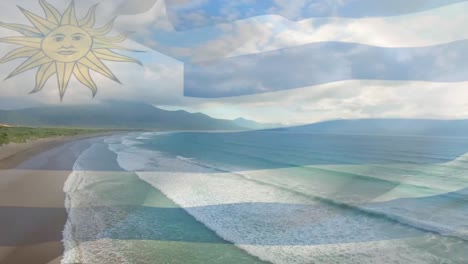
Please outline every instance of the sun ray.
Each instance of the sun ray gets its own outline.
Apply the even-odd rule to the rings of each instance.
[[[94,26],[96,19],[96,14],[95,14],[97,7],[100,4],[96,4],[90,8],[87,14],[83,19],[79,21],[79,26],[90,29]]]
[[[41,90],[43,90],[42,89],[49,78],[56,73],[56,67],[54,62],[50,62],[41,66],[40,67],[36,75],[36,85],[34,89],[30,92],[30,94],[35,93]]]
[[[120,62],[133,62],[141,65],[143,64],[139,61],[133,58],[122,55],[106,49],[97,49],[93,51],[96,56],[100,59],[104,60]]]
[[[69,6],[65,11],[61,20],[60,25],[69,25],[78,26],[78,22],[76,17],[74,0],[72,0]]]
[[[42,38],[30,37],[6,37],[4,38],[0,38],[0,42],[14,44],[20,45],[28,47],[35,48],[39,50],[41,47]]]
[[[80,60],[79,63],[113,80],[119,83],[121,83],[115,75],[109,70],[107,66],[100,61],[98,57],[95,56],[93,52],[89,52],[87,56]]]
[[[93,97],[96,95],[97,91],[97,87],[92,78],[90,75],[89,68],[83,65],[78,63],[75,67],[74,70],[74,74],[77,79],[83,84],[92,90]]]
[[[24,25],[16,24],[12,24],[0,22],[0,26],[4,27],[5,28],[13,30],[18,32],[25,36],[32,37],[38,37],[42,35],[42,33],[38,30],[36,28]]]
[[[97,36],[94,38],[98,41],[108,43],[120,43],[126,40],[131,33],[130,32],[126,32],[114,37]]]
[[[19,7],[20,9],[23,13],[28,19],[41,33],[46,34],[50,33],[53,29],[55,29],[58,25],[52,22],[40,17],[25,9],[21,7]]]
[[[144,51],[131,49],[114,44],[115,43],[102,42],[97,39],[95,39],[95,41],[93,43],[93,50],[98,49],[111,49],[127,51],[132,52],[146,52]]]
[[[7,43],[23,46],[11,51],[0,59],[0,64],[20,58],[27,58],[7,78],[7,79],[34,68],[38,68],[36,74],[36,84],[31,93],[41,91],[49,79],[56,73],[58,87],[61,101],[64,96],[72,76],[75,76],[78,81],[92,91],[93,97],[97,94],[98,87],[90,74],[90,69],[116,82],[121,83],[112,72],[103,62],[104,61],[142,63],[136,59],[111,51],[117,50],[141,52],[117,45],[127,39],[129,32],[115,36],[105,36],[112,30],[115,18],[102,27],[95,29],[97,5],[92,6],[88,11],[85,17],[77,19],[75,5],[73,0],[62,14],[53,6],[45,0],[38,0],[45,14],[44,18],[20,7],[20,9],[33,26],[0,22],[0,26],[9,29],[19,32],[22,36],[0,38],[0,43]]]
[[[67,87],[75,66],[75,62],[71,63],[56,62],[56,69],[60,96],[61,100],[63,100],[64,95],[66,91]]]
[[[0,63],[2,63],[10,61],[15,59],[22,58],[30,57],[37,53],[38,51],[37,49],[28,47],[21,47],[10,52],[0,59]]]
[[[6,79],[8,79],[14,76],[26,71],[47,63],[52,62],[52,59],[48,58],[43,52],[39,51],[34,55],[24,62],[13,71]]]
[[[39,0],[40,4],[44,11],[46,15],[46,19],[53,23],[58,24],[60,23],[62,16],[58,10],[50,4],[48,3],[44,0]]]
[[[97,29],[93,29],[89,31],[92,36],[94,37],[99,36],[103,36],[107,34],[112,30],[114,22],[116,18],[113,18],[112,20],[108,22],[105,26],[102,27]]]

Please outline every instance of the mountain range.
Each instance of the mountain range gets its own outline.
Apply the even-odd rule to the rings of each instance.
[[[278,124],[263,124],[243,118],[233,120],[221,119],[216,119],[201,113],[190,113],[182,110],[174,111],[163,110],[152,105],[142,103],[110,101],[93,105],[66,105],[44,106],[14,110],[0,110],[0,127],[5,124],[17,126],[64,127],[100,128],[127,129],[189,130],[225,130],[229,131],[252,130],[264,130],[282,132],[329,134],[357,134],[380,135],[407,135],[430,136],[468,136],[468,120],[405,119],[371,119],[337,120],[327,121],[292,127],[282,127]]]
[[[263,129],[275,128],[282,127],[282,125],[281,124],[273,123],[259,123],[255,121],[243,118],[238,118],[231,121],[235,122],[234,123],[241,127],[243,127],[256,130]]]
[[[251,128],[237,124],[233,120],[216,119],[201,113],[191,113],[184,111],[169,111],[160,109],[148,104],[128,102],[106,102],[101,104],[91,105],[77,105],[73,106],[67,105],[45,106],[15,110],[0,110],[0,122],[17,126],[34,126],[67,127],[132,129],[150,129],[173,130],[243,130]]]
[[[357,119],[353,120],[338,120],[326,121],[312,124],[290,127],[273,129],[270,131],[275,131],[324,134],[358,134],[381,135],[404,135],[427,136],[451,136],[468,137],[468,120],[447,120],[425,119]]]

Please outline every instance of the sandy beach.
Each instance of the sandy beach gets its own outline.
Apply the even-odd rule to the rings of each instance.
[[[102,142],[102,137],[86,137],[60,138],[37,141],[21,145],[8,146],[9,156],[1,148],[1,153],[6,156],[0,162],[0,263],[5,264],[57,264],[64,260],[70,263],[155,263],[156,259],[162,263],[218,263],[217,260],[223,259],[225,263],[247,264],[263,262],[217,236],[214,232],[203,225],[149,184],[142,180],[134,173],[126,171],[119,167],[116,154],[109,150],[106,144]],[[64,189],[77,160],[86,160],[86,174],[74,175],[85,186],[75,191],[69,190],[64,194]],[[125,226],[115,227],[126,218],[135,219],[138,224],[130,233]],[[70,208],[76,208],[71,226],[69,218]],[[100,238],[101,232],[116,230]],[[71,245],[73,239],[79,242],[79,246]],[[64,205],[67,201],[71,202],[66,209]],[[78,252],[78,258],[72,257]],[[155,220],[161,225],[154,225]],[[67,230],[66,226],[73,228]]]
[[[67,217],[64,205],[65,195],[63,191],[64,183],[71,172],[73,164],[80,153],[90,146],[89,139],[100,135],[82,135],[70,137],[60,137],[37,140],[22,144],[11,144],[0,147],[0,234],[0,264],[12,264],[33,263],[37,264],[48,263],[59,263],[63,252],[62,233]]]

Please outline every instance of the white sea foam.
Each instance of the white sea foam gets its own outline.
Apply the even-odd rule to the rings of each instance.
[[[73,166],[73,171],[68,177],[64,185],[63,190],[66,195],[65,206],[67,210],[68,216],[64,229],[62,233],[63,238],[62,241],[65,250],[61,262],[62,264],[71,263],[78,263],[82,261],[80,255],[79,245],[78,244],[74,237],[74,225],[73,223],[75,219],[72,208],[75,206],[75,202],[70,196],[73,192],[79,188],[82,179],[86,177],[82,175],[86,174],[81,165],[83,155],[89,150],[85,150],[75,162]]]
[[[304,195],[300,189],[287,190],[294,186],[301,186],[302,182],[290,183],[285,189],[284,182],[269,182],[269,176],[275,170],[263,171],[262,182],[255,176],[255,172],[223,173],[221,168],[215,168],[188,158],[180,157],[173,158],[156,151],[144,150],[135,145],[123,147],[112,143],[109,148],[118,154],[118,162],[122,168],[132,171],[137,171],[140,178],[160,190],[198,220],[214,231],[220,236],[261,259],[277,263],[392,263],[399,262],[409,263],[450,262],[444,254],[434,254],[422,248],[416,247],[412,244],[423,244],[429,241],[439,241],[441,247],[454,242],[434,238],[439,235],[423,232],[418,229],[399,224],[390,218],[383,217],[387,212],[371,216],[364,211],[357,211],[311,198],[313,195]],[[284,181],[295,181],[283,175]],[[434,227],[434,224],[422,227]]]
[[[424,235],[420,232],[377,218],[370,218],[366,215],[344,210],[312,201],[304,197],[269,186],[247,181],[228,173],[224,174],[149,172],[138,172],[140,177],[150,183],[184,208],[197,219],[225,239],[234,243],[254,255],[274,263],[313,263],[318,258],[323,258],[323,261],[340,260],[340,263],[358,263],[355,258],[362,254],[369,263],[375,263],[384,256],[392,261],[378,263],[393,263],[392,254],[396,252],[388,249],[395,248],[413,263],[425,263],[432,259],[444,260],[427,252],[410,247],[409,239],[391,239],[394,233],[423,240],[430,239],[431,235]]]
[[[395,199],[424,197],[442,194],[449,192],[453,192],[468,187],[468,176],[466,172],[468,169],[468,153],[456,159],[447,163],[437,164],[383,164],[361,165],[333,165],[311,166],[309,167],[332,171],[350,173],[367,177],[371,179],[379,179],[399,183],[394,188],[378,197],[376,197],[373,201],[381,202]]]
[[[426,181],[422,185],[422,179],[413,179],[407,175],[400,178],[401,182],[389,189],[387,193],[379,195],[376,199],[372,199],[373,196],[367,196],[357,190],[352,191],[352,180],[332,181],[327,181],[326,177],[311,180],[310,175],[317,172],[309,170],[317,168],[325,169],[324,173],[339,171],[349,173],[356,173],[356,167],[366,168],[364,165],[347,165],[348,169],[335,169],[334,165],[322,166],[313,166],[268,170],[246,171],[236,172],[235,174],[246,179],[310,196],[326,202],[338,205],[349,205],[365,213],[375,214],[398,222],[436,233],[457,237],[468,241],[468,227],[465,223],[468,218],[468,204],[468,191],[458,192],[461,188],[466,188],[468,183],[459,169],[462,165],[466,167],[467,154],[455,160],[441,165],[424,165],[412,166],[416,171],[428,172],[436,166],[443,166],[447,168],[445,178],[450,178],[457,184],[441,184],[439,178],[425,177]],[[361,169],[359,176],[364,176],[374,179],[386,179],[380,176],[376,177],[361,173],[365,170]],[[203,166],[211,167],[189,159],[182,159],[184,161]],[[417,197],[421,199],[401,199]],[[310,177],[301,177],[305,173]],[[400,166],[395,163],[395,167]],[[219,170],[218,168],[210,167]]]
[[[145,132],[147,133],[143,133],[137,137],[136,138],[136,139],[141,140],[145,140],[150,139],[157,135],[161,133],[162,132]]]
[[[80,155],[73,166],[73,172],[68,176],[63,189],[66,195],[65,204],[68,213],[68,217],[63,232],[63,237],[62,241],[65,249],[61,262],[62,264],[75,263],[103,263],[104,259],[108,263],[125,263],[132,264],[114,247],[111,239],[101,238],[100,234],[105,228],[105,224],[101,222],[99,214],[106,214],[101,210],[94,210],[91,208],[102,206],[99,203],[100,199],[93,192],[87,191],[87,186],[93,185],[101,180],[101,172],[88,171],[84,165],[88,163],[90,159],[94,159],[93,151],[95,151],[96,143]],[[76,237],[88,237],[87,241],[82,241]],[[90,208],[88,212],[86,208]],[[85,217],[88,213],[89,217]]]

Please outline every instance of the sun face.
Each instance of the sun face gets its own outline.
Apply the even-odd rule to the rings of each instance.
[[[116,44],[124,41],[127,37],[126,33],[112,38],[106,36],[112,29],[113,21],[98,29],[94,29],[96,5],[90,8],[87,15],[81,20],[77,20],[73,1],[63,14],[44,0],[39,0],[40,4],[44,10],[47,18],[43,18],[20,7],[21,10],[34,27],[24,25],[0,23],[0,26],[19,32],[24,36],[0,38],[0,42],[22,45],[22,47],[12,51],[0,59],[0,64],[19,58],[28,58],[10,74],[7,79],[31,69],[38,68],[36,75],[36,85],[32,93],[42,90],[48,79],[56,74],[57,78],[60,97],[62,100],[68,85],[71,76],[75,76],[78,81],[90,88],[94,97],[97,91],[97,87],[90,75],[90,69],[120,83],[117,78],[102,61],[134,62],[142,65],[138,60],[116,53],[110,50],[130,50]]]
[[[83,58],[91,51],[93,42],[92,37],[84,30],[75,26],[61,26],[51,32],[43,39],[41,47],[46,56],[55,61],[66,62],[76,62]]]

